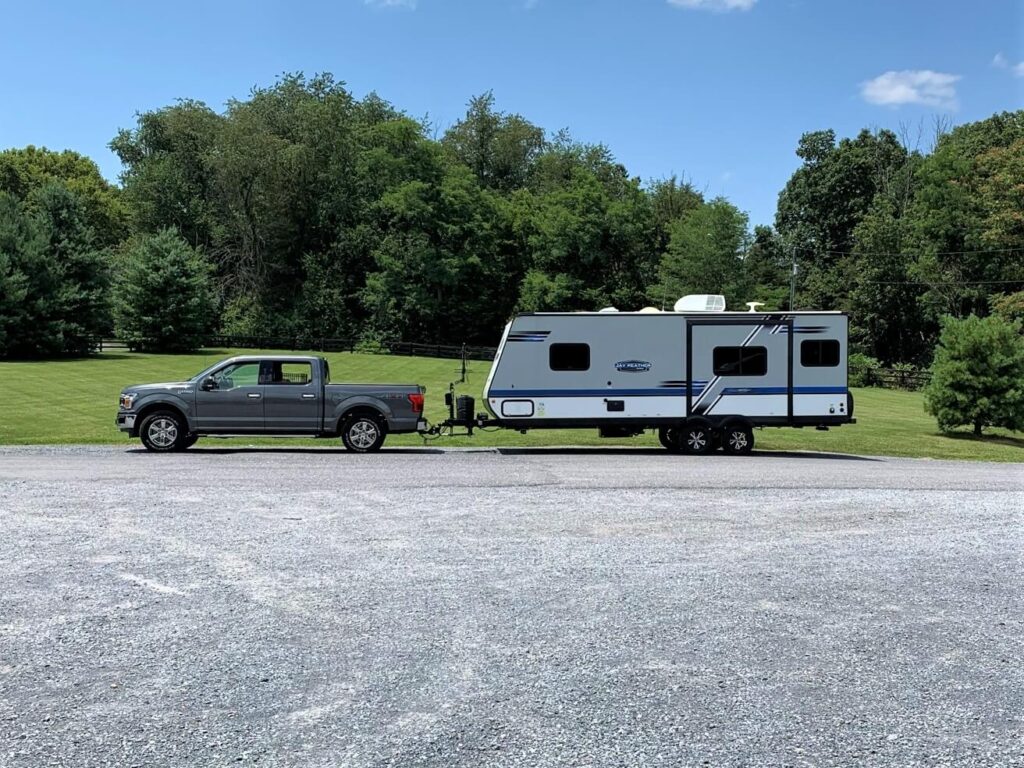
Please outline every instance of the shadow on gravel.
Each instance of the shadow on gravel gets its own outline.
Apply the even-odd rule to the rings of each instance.
[[[495,453],[508,456],[529,455],[537,456],[552,455],[581,456],[675,456],[658,447],[504,447],[482,446],[478,448],[402,447],[380,449],[379,454],[396,455],[443,454],[448,452],[465,453]],[[230,447],[214,447],[198,446],[176,455],[295,454],[304,455],[323,454],[360,456],[365,454],[352,454],[342,448],[248,446]],[[868,462],[880,462],[884,459],[845,454],[790,451],[755,451],[751,455],[757,458],[771,458]],[[718,453],[710,456],[725,459],[743,460],[744,456],[732,456]],[[128,453],[147,455],[148,451],[141,447],[126,449]]]
[[[582,447],[538,448],[497,447],[492,450],[503,455],[654,455],[674,456],[657,447],[646,448]],[[814,452],[784,451],[767,451],[755,450],[750,456],[758,458],[816,459],[870,462],[880,462],[884,459],[845,454]],[[709,454],[713,458],[724,458],[742,460],[746,456],[736,456],[720,453]]]
[[[343,448],[287,447],[282,448],[262,446],[220,447],[197,446],[182,452],[167,454],[176,456],[189,455],[195,455],[262,454],[331,454],[341,456],[349,455],[356,456],[370,454],[352,454]],[[382,454],[402,455],[407,454],[443,454],[446,450],[439,448],[426,448],[411,447],[407,448],[383,448],[377,453]],[[130,448],[125,452],[146,455],[152,455],[145,448]]]

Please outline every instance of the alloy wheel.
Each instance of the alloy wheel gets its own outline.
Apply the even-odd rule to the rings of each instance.
[[[355,422],[349,427],[348,434],[349,439],[354,446],[360,449],[365,450],[373,446],[379,435],[379,430],[376,424],[366,419],[362,419]]]
[[[174,445],[178,437],[178,426],[171,418],[161,417],[152,421],[148,427],[148,436],[151,442],[159,448],[168,448]]]

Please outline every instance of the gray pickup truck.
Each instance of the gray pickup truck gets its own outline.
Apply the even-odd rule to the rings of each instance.
[[[285,436],[340,437],[347,450],[364,453],[379,450],[388,433],[424,432],[428,426],[423,417],[424,387],[413,385],[331,384],[328,362],[322,357],[257,355],[233,357],[219,362],[186,381],[128,386],[121,391],[116,426],[133,437],[139,437],[147,449],[160,452],[179,451],[190,447],[202,436]]]

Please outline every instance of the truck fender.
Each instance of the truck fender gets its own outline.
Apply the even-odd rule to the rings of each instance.
[[[183,399],[164,393],[148,397],[143,397],[133,405],[133,410],[139,417],[137,424],[141,423],[141,418],[148,412],[158,408],[169,408],[180,412],[186,422],[189,432],[193,431],[196,427],[194,411],[190,404]]]
[[[353,410],[360,408],[369,408],[382,414],[390,425],[393,418],[393,413],[389,406],[381,399],[363,395],[354,395],[342,399],[332,404],[332,411],[329,416],[325,415],[325,428],[329,425],[337,427],[344,415]]]

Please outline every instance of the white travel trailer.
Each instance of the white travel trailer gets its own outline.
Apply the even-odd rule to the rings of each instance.
[[[726,312],[721,297],[685,297],[678,305],[683,311],[536,313],[518,315],[506,328],[482,394],[494,425],[523,430],[543,428],[598,428],[605,437],[627,437],[655,428],[665,448],[704,454],[720,447],[728,453],[747,453],[753,448],[753,427],[780,426],[827,428],[853,422],[853,403],[847,383],[847,316],[839,312]],[[695,304],[713,311],[685,311]]]

